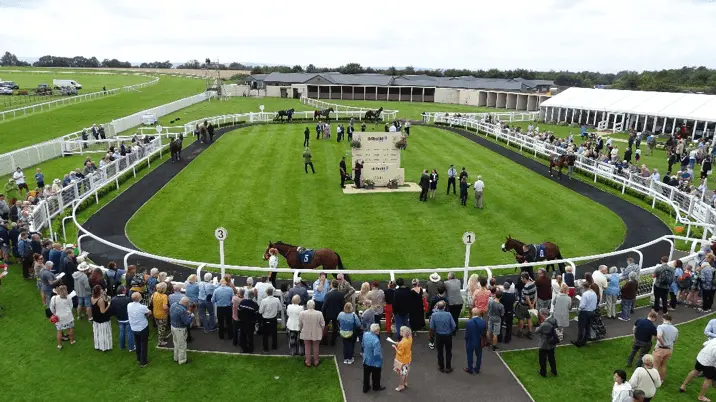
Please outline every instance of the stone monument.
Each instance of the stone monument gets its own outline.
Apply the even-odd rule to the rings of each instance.
[[[401,150],[396,145],[402,138],[402,134],[397,132],[354,132],[353,137],[353,141],[360,143],[360,147],[352,147],[352,164],[349,171],[355,166],[356,161],[363,161],[363,167],[361,177],[361,181],[368,180],[372,180],[376,186],[387,186],[389,180],[397,179],[399,185],[404,184],[404,169],[400,167]]]

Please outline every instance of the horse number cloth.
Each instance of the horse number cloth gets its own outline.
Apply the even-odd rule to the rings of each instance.
[[[299,256],[299,259],[302,264],[308,264],[312,261],[315,251],[314,249],[306,249],[308,250],[304,250]]]
[[[542,244],[537,244],[533,245],[536,251],[536,254],[537,258],[545,258],[545,254],[546,250],[545,246]]]

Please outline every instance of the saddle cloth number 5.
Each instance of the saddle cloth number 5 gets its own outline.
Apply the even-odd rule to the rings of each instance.
[[[308,263],[309,261],[309,256],[308,254],[304,254],[303,257],[303,261],[304,263]]]

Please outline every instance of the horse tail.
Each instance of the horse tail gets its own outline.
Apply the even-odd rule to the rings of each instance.
[[[337,260],[338,258],[337,265],[338,269],[343,270],[344,268],[340,255],[337,253],[336,252]]]

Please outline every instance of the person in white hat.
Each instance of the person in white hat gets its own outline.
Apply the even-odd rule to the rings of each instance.
[[[436,295],[439,294],[437,290],[439,285],[443,283],[439,274],[435,272],[429,276],[429,281],[426,285],[427,295],[427,299],[430,300]],[[427,313],[430,314],[430,312]]]
[[[82,311],[84,308],[89,321],[92,321],[91,296],[91,288],[89,283],[89,279],[87,274],[90,267],[86,262],[82,261],[83,262],[78,261],[77,271],[72,274],[72,277],[74,281],[74,290],[78,298],[77,311],[77,319],[80,320]]]

